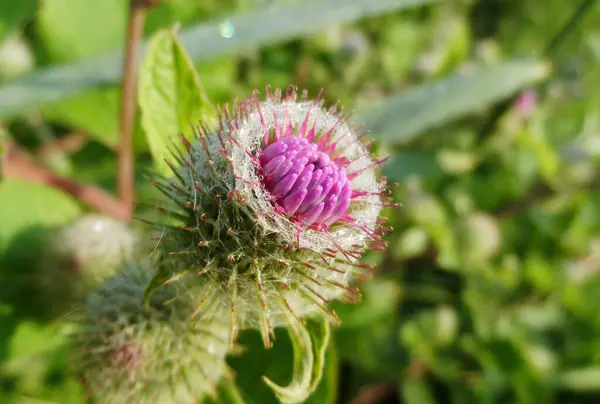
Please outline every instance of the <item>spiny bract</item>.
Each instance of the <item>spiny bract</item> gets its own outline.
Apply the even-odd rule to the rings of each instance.
[[[163,223],[155,223],[158,234],[157,250],[163,252],[163,263],[148,291],[158,284],[191,277],[198,288],[196,315],[201,315],[203,303],[209,296],[229,309],[233,338],[239,328],[260,328],[265,345],[270,346],[273,328],[321,311],[336,323],[338,318],[326,305],[332,300],[358,301],[360,295],[351,282],[370,275],[371,266],[357,262],[366,249],[384,249],[382,237],[384,219],[379,217],[382,207],[390,205],[389,192],[384,179],[377,181],[375,169],[382,162],[372,160],[359,128],[347,123],[348,119],[336,105],[325,111],[320,96],[310,102],[305,91],[299,101],[295,87],[289,87],[285,95],[279,90],[268,92],[262,101],[257,94],[222,110],[219,128],[213,132],[201,124],[194,128],[195,136],[192,141],[182,137],[183,146],[174,153],[173,179],[153,179],[154,184],[169,199],[161,208],[168,219]]]
[[[150,263],[141,263],[126,264],[117,276],[110,279],[89,295],[79,331],[73,338],[76,370],[89,396],[101,402],[120,403],[161,403],[165,402],[194,403],[205,394],[216,394],[216,385],[228,372],[225,357],[229,350],[229,323],[216,311],[196,321],[188,320],[194,307],[185,303],[187,299],[172,299],[185,291],[176,289],[183,285],[168,285],[158,288],[146,306],[143,301],[145,288],[150,280],[152,272]]]

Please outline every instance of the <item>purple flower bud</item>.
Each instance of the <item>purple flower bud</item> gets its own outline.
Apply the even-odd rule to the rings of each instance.
[[[334,322],[339,321],[327,305],[332,300],[357,301],[358,295],[351,282],[369,277],[372,266],[358,262],[366,249],[386,249],[383,237],[385,219],[379,216],[382,208],[392,205],[385,181],[377,178],[376,168],[384,160],[373,160],[360,128],[348,123],[348,117],[335,106],[327,110],[320,99],[309,100],[305,91],[299,98],[295,87],[289,87],[286,93],[268,90],[263,100],[256,94],[224,110],[215,133],[200,125],[196,137],[177,158],[180,166],[174,169],[175,177],[167,181],[156,181],[157,188],[169,198],[165,212],[170,212],[181,223],[155,226],[161,233],[159,247],[169,261],[155,276],[155,285],[181,279],[182,274],[189,274],[193,280],[190,293],[197,294],[200,307],[207,299],[202,292],[209,284],[230,311],[232,339],[243,327],[260,329],[266,347],[270,345],[273,328],[320,311]]]
[[[520,93],[515,101],[515,105],[520,115],[524,117],[530,117],[537,104],[538,99],[536,91],[529,89]]]

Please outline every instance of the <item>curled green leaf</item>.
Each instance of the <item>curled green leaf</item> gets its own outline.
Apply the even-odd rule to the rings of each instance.
[[[290,404],[303,402],[315,391],[323,375],[323,369],[325,362],[325,357],[330,335],[330,328],[329,323],[324,319],[320,318],[316,320],[309,320],[306,328],[298,325],[290,325],[288,329],[294,351],[293,374],[292,380],[288,386],[280,386],[265,376],[263,379],[273,390],[278,398],[281,402]],[[289,324],[295,324],[293,321]]]

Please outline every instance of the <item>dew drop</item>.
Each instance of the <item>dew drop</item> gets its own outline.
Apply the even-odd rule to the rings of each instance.
[[[230,21],[224,21],[224,22],[220,24],[219,29],[221,36],[225,38],[230,38],[234,35],[235,29],[233,25],[232,25]]]

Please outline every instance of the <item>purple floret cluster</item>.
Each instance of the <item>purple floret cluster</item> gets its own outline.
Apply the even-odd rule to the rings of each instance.
[[[306,137],[289,135],[286,130],[284,136],[267,145],[263,150],[259,158],[264,184],[273,196],[276,202],[281,208],[283,213],[292,220],[306,226],[311,226],[319,228],[326,228],[338,220],[347,212],[351,201],[352,189],[347,176],[343,158],[331,158],[329,154],[335,152],[335,146],[331,147],[323,140],[315,142],[314,131],[309,131]]]

